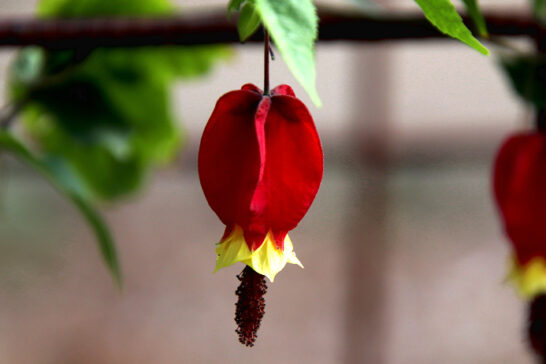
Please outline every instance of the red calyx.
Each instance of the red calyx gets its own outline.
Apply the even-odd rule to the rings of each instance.
[[[289,86],[283,84],[272,90],[270,95],[264,95],[255,85],[247,84],[240,90],[228,92],[219,99],[203,133],[199,153],[199,174],[202,188],[209,204],[226,226],[226,235],[237,225],[241,226],[245,234],[245,239],[251,250],[257,249],[262,243],[267,233],[272,230],[278,246],[283,249],[284,236],[298,224],[309,208],[319,188],[323,170],[323,160],[320,142],[312,117],[303,103],[297,99]]]
[[[512,243],[518,260],[520,264],[525,264],[535,257],[541,257],[546,258],[546,224],[544,219],[546,215],[546,134],[536,133],[523,133],[512,136],[503,144],[496,158],[494,169],[494,193],[504,224],[505,230]]]

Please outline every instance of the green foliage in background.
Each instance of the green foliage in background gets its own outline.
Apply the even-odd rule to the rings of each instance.
[[[96,198],[109,200],[132,193],[141,185],[152,166],[168,162],[175,154],[179,146],[180,136],[173,117],[170,96],[170,89],[175,79],[199,76],[207,72],[217,60],[227,57],[228,51],[222,47],[158,47],[152,48],[79,50],[48,52],[41,57],[44,62],[33,66],[41,69],[29,80],[27,68],[23,73],[18,67],[14,67],[12,77],[13,94],[17,101],[24,100],[25,125],[45,153],[63,157],[72,165]],[[174,8],[169,2],[162,0],[44,0],[38,6],[39,14],[46,17],[59,16],[64,17],[138,15],[161,15],[170,14]],[[19,57],[41,58],[28,51]],[[33,63],[25,59],[18,59],[16,65]]]
[[[534,14],[536,18],[542,21],[546,21],[546,0],[530,0],[532,3],[532,9]]]
[[[546,109],[546,57],[536,55],[528,54],[524,55],[506,56],[501,59],[501,64],[513,88],[518,96],[523,100],[538,109]]]
[[[88,195],[76,176],[72,172],[69,166],[65,165],[60,159],[43,159],[37,156],[31,151],[21,142],[9,133],[0,129],[0,150],[7,151],[38,171],[45,177],[65,196],[69,198],[78,209],[96,235],[100,250],[104,261],[118,285],[121,286],[121,272],[118,260],[115,244],[111,234],[107,226],[98,212],[92,205],[88,199]]]
[[[245,2],[250,1],[250,2],[254,2],[254,0],[230,0],[227,7],[228,12],[228,16],[230,16],[235,12],[240,11],[241,8]]]
[[[481,11],[477,0],[463,0],[467,11],[471,17],[475,25],[478,32],[481,37],[487,37],[488,33],[486,24],[485,20]]]
[[[44,17],[92,17],[109,16],[166,15],[171,15],[175,9],[174,5],[168,0],[72,0],[41,0],[37,8],[38,15]]]
[[[500,58],[500,64],[515,93],[525,102],[534,108],[540,110],[546,110],[546,55],[538,51],[535,53],[529,53],[522,51],[513,51],[509,54],[503,54]],[[531,8],[536,19],[543,22],[546,21],[546,0],[529,0]]]
[[[25,48],[12,65],[9,90],[13,102],[22,106],[23,124],[36,150],[36,161],[58,161],[64,168],[52,168],[36,162],[30,164],[46,172],[51,181],[79,208],[94,230],[106,262],[116,277],[120,278],[113,240],[107,228],[90,203],[97,200],[111,201],[135,192],[143,184],[153,167],[163,165],[174,158],[179,148],[181,136],[172,112],[171,89],[175,80],[205,75],[218,61],[230,56],[230,50],[221,46],[201,46],[197,47],[163,47],[100,49],[90,50],[83,48],[65,51],[48,51],[35,47]],[[173,14],[174,6],[166,0],[42,0],[38,6],[38,15],[44,17],[162,16]],[[85,194],[76,194],[73,188],[75,180]],[[67,169],[71,171],[71,179],[65,179]]]
[[[477,50],[484,55],[488,55],[489,51],[474,37],[470,31],[464,24],[455,7],[450,0],[414,0],[421,8],[424,14],[429,21],[443,33],[459,40]]]
[[[64,157],[72,164],[97,198],[110,200],[130,193],[140,186],[151,166],[168,162],[176,153],[180,138],[170,103],[170,87],[176,78],[198,76],[209,70],[216,60],[228,54],[224,48],[197,47],[193,49],[166,47],[165,48],[99,49],[92,52],[79,62],[77,51],[46,53],[42,71],[37,82],[24,83],[25,73],[19,75],[17,65],[30,63],[21,57],[38,58],[33,53],[22,53],[15,65],[13,75],[14,94],[26,100],[24,109],[25,125],[30,133],[46,153]]]

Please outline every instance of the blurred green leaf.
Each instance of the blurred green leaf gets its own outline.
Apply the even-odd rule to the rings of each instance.
[[[188,47],[164,47],[160,49],[149,49],[145,52],[150,52],[153,62],[156,63],[155,67],[159,67],[165,72],[164,76],[170,81],[177,78],[184,79],[191,79],[200,77],[207,74],[215,66],[221,61],[229,59],[233,56],[233,50],[224,46],[190,46]],[[156,73],[161,70],[155,70]]]
[[[501,59],[501,64],[516,94],[524,100],[539,109],[546,109],[546,59],[536,55],[519,55],[517,56],[505,57]]]
[[[142,48],[57,51],[44,52],[39,82],[23,82],[14,70],[10,89],[13,100],[25,99],[24,116],[25,126],[45,154],[64,158],[82,178],[95,198],[112,199],[124,196],[137,190],[145,180],[152,167],[171,161],[180,145],[181,137],[171,110],[170,89],[176,79],[197,77],[206,73],[220,60],[228,57],[231,53],[227,48],[220,46],[196,46],[192,47],[156,47]],[[45,16],[61,15],[69,17],[85,15],[126,14],[160,14],[173,10],[167,1],[141,0],[136,2],[121,0],[45,0],[40,3],[40,13]],[[16,64],[29,57],[24,50],[17,59]]]
[[[450,0],[414,0],[421,8],[426,18],[437,28],[443,33],[459,40],[485,55],[489,55],[489,51],[476,39],[465,25]]]
[[[314,42],[317,36],[318,19],[315,8],[311,0],[256,0],[255,4],[263,22],[289,68],[317,106],[322,105],[316,87],[316,76],[314,54]]]
[[[114,136],[115,131],[107,128],[103,129],[103,134],[99,128],[90,128],[86,134],[83,128],[79,134],[75,134],[61,126],[56,119],[53,120],[43,115],[51,115],[51,111],[44,112],[40,105],[34,103],[26,106],[24,115],[27,128],[38,142],[43,152],[50,158],[54,157],[61,158],[70,164],[78,174],[85,182],[93,198],[112,199],[126,194],[137,189],[145,176],[146,165],[138,150],[134,147],[131,139],[122,135]],[[61,118],[65,115],[61,114]]]
[[[83,64],[62,79],[32,90],[25,111],[25,124],[46,154],[63,157],[71,163],[97,197],[111,199],[130,193],[140,186],[150,165],[166,162],[173,156],[179,143],[179,133],[170,112],[168,96],[168,76],[164,62],[153,62],[153,55],[141,50],[129,53],[125,50],[97,50]],[[146,72],[157,65],[160,72]]]
[[[41,0],[38,5],[38,15],[44,17],[86,17],[109,16],[126,16],[149,15],[170,15],[175,8],[169,0]]]
[[[243,7],[240,14],[238,22],[238,30],[239,36],[241,41],[246,41],[257,29],[261,23],[261,19],[259,14],[256,10],[255,6],[251,3],[246,3]]]
[[[242,6],[242,5],[246,0],[230,0],[228,4],[227,11],[228,9],[228,15],[230,15],[234,12],[236,12],[240,10]]]
[[[23,105],[24,126],[37,150],[36,155],[8,133],[0,130],[0,148],[9,151],[36,168],[75,204],[95,233],[105,262],[117,281],[121,283],[121,275],[113,239],[101,216],[89,202],[97,198],[113,199],[135,191],[142,184],[152,167],[168,162],[174,157],[181,138],[171,110],[170,89],[176,79],[197,77],[206,73],[220,60],[232,55],[227,48],[220,46],[198,47],[161,47],[114,49],[88,49],[84,47],[63,51],[46,51],[32,46],[22,50],[10,69],[9,84],[9,97],[14,104]],[[39,17],[163,16],[172,14],[175,7],[167,0],[41,0],[38,6]]]
[[[0,149],[7,151],[37,170],[43,175],[65,196],[76,206],[95,234],[104,261],[117,284],[121,287],[122,279],[120,265],[118,259],[114,240],[106,224],[98,212],[91,204],[88,200],[88,196],[85,187],[79,180],[62,161],[58,159],[46,161],[41,159],[33,154],[27,147],[8,132],[0,130]]]
[[[102,257],[109,270],[120,289],[122,285],[122,280],[121,271],[117,255],[117,252],[113,238],[106,224],[98,211],[94,209],[90,203],[78,195],[71,195],[70,197],[72,201],[79,209],[82,214],[86,219],[89,225],[95,233]]]
[[[474,23],[478,32],[481,37],[487,37],[488,33],[486,23],[478,3],[478,0],[463,0],[467,11]]]
[[[542,21],[546,20],[546,0],[531,0],[532,2],[533,13],[537,19],[542,20]]]
[[[21,103],[26,99],[28,87],[30,87],[39,80],[44,71],[46,55],[44,49],[37,47],[31,46],[25,48],[19,52],[18,56],[10,65],[8,69],[8,89],[10,101],[13,103]]]
[[[45,53],[42,48],[31,46],[22,50],[16,60],[12,65],[10,70],[13,74],[14,79],[21,83],[30,84],[36,81],[43,71],[45,60]]]

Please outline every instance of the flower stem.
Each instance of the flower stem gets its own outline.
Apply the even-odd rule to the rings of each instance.
[[[264,27],[264,95],[269,95],[270,90],[269,77],[269,69],[270,47],[270,37],[268,32]]]
[[[235,320],[238,326],[236,332],[239,337],[239,341],[246,346],[252,347],[256,340],[259,327],[265,311],[265,303],[264,296],[267,290],[265,276],[257,273],[249,266],[245,266],[244,270],[236,278],[241,282],[235,293],[239,297],[236,306]]]

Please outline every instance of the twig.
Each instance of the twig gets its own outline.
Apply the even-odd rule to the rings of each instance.
[[[8,18],[0,19],[0,47],[38,45],[50,49],[90,49],[98,47],[126,47],[160,45],[196,45],[220,43],[239,43],[239,38],[235,27],[236,21],[227,20],[224,9],[212,12],[192,14],[166,18],[116,18],[94,19],[12,19]],[[365,15],[361,13],[319,8],[320,24],[319,41],[378,41],[412,39],[447,39],[420,14]],[[487,13],[485,16],[490,34],[494,36],[524,36],[537,37],[540,28],[531,15],[515,11],[507,11],[503,13]],[[263,42],[264,38],[262,32],[257,32],[248,42]],[[465,21],[469,22],[468,17],[464,16]]]
[[[491,36],[486,39],[484,39],[485,42],[495,46],[506,51],[509,51],[514,53],[518,53],[520,54],[525,52],[526,51],[522,48],[517,46],[508,40],[504,38],[493,36],[491,38]]]
[[[0,111],[0,128],[5,129],[9,128],[21,110],[23,106],[23,102],[15,102],[17,103],[8,104],[3,107]]]

